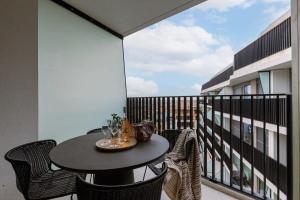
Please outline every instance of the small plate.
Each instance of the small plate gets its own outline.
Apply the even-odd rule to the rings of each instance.
[[[134,137],[130,137],[128,141],[126,142],[118,143],[118,138],[114,139],[103,139],[99,140],[96,142],[96,146],[99,150],[108,151],[120,151],[129,149],[137,145],[137,141]],[[114,144],[115,142],[115,146]],[[107,142],[108,141],[110,142]]]

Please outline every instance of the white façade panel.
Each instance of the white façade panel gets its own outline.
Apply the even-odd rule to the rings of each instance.
[[[104,124],[107,117],[114,112],[121,114],[126,101],[126,92],[123,55],[122,40],[116,37],[52,2],[47,0],[40,0],[38,17],[39,55],[39,139],[54,139],[60,142],[73,137],[84,134],[89,130],[100,126]]]

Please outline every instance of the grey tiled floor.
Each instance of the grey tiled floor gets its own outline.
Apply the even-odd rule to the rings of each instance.
[[[209,187],[204,185],[202,185],[202,200],[238,200],[225,194]],[[135,180],[138,181],[142,180],[145,167],[137,169],[134,172],[135,176]],[[153,177],[155,175],[151,172],[152,171],[148,169],[146,175],[146,179],[149,178]],[[162,199],[160,200],[170,200],[164,192],[162,194]],[[65,197],[63,198],[58,198],[54,200],[68,200],[71,198],[69,197]],[[76,199],[76,198],[77,197],[73,198]]]

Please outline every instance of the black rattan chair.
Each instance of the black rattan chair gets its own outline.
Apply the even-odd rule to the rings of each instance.
[[[100,133],[102,130],[102,128],[95,128],[97,129],[93,129],[87,132],[86,134]]]
[[[176,143],[177,140],[179,135],[181,132],[181,130],[165,130],[158,134],[164,137],[168,140],[169,144],[169,148],[167,152],[167,153],[171,152]],[[156,166],[164,161],[164,157],[161,157],[161,158],[147,165],[145,170],[143,179],[145,178],[146,170],[147,172],[147,167],[149,167],[153,173],[157,175],[158,174],[161,172],[161,168],[157,167]]]
[[[167,172],[167,166],[163,162],[162,170],[160,174],[153,178],[146,181],[136,183],[127,185],[112,186],[96,185],[85,182],[82,178],[78,177],[76,182],[77,190],[77,194],[78,200],[160,200],[161,198],[162,186],[166,172]]]
[[[182,131],[177,129],[174,129],[170,130],[165,130],[158,134],[164,137],[168,140],[169,144],[169,148],[167,153],[171,152],[173,149],[176,143],[178,138]],[[147,167],[149,167],[153,173],[157,175],[157,174],[161,173],[162,168],[156,166],[164,161],[164,157],[161,158],[147,165],[146,169],[145,170],[143,180],[145,177]],[[183,159],[187,160],[191,150],[192,144],[193,141],[191,140],[189,144],[187,144],[186,154],[186,158]]]
[[[45,140],[43,141],[34,142],[22,145],[13,149],[6,153],[5,159],[11,163],[16,175],[16,182],[18,190],[21,192],[26,200],[43,200],[55,198],[64,196],[69,195],[75,193],[75,189],[76,176],[79,175],[84,179],[85,175],[73,173],[63,170],[51,170],[51,162],[49,156],[49,151],[56,146],[56,142],[53,140]]]

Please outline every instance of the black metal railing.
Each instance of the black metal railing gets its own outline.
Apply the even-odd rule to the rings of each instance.
[[[221,83],[230,79],[230,77],[233,73],[233,66],[232,66],[228,68],[219,74],[214,77],[210,80],[204,84],[202,86],[202,90],[204,90],[211,87]]]
[[[269,31],[243,49],[234,55],[234,70],[237,70],[271,55],[288,48],[291,47],[291,19],[290,17]]]
[[[213,96],[180,96],[158,97],[135,97],[127,99],[127,116],[131,123],[137,123],[146,119],[152,120],[155,124],[158,132],[168,129],[180,129],[191,128],[196,130],[200,140],[203,173],[203,177],[248,195],[261,199],[280,199],[278,193],[290,200],[291,190],[291,123],[291,96],[283,94],[272,94],[268,95],[235,95]]]
[[[238,95],[234,96],[233,94],[231,101],[232,107],[232,114],[239,116],[242,108],[243,117],[251,119],[251,104],[253,104],[253,119],[259,121],[264,121],[264,115],[263,113],[265,108],[265,121],[268,123],[275,124],[279,123],[280,126],[287,126],[287,121],[285,113],[286,113],[286,98],[280,96],[278,100],[279,106],[279,118],[277,123],[277,112],[276,108],[277,100],[276,96],[270,96],[270,98],[265,98],[262,96],[257,96],[253,99],[247,98],[242,99],[242,106],[240,109],[240,96]],[[223,113],[230,113],[229,109],[230,99],[222,98],[223,108]],[[216,97],[215,102],[215,110],[220,112],[221,108],[221,99]],[[211,98],[208,101],[208,106],[212,105]]]

